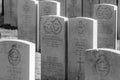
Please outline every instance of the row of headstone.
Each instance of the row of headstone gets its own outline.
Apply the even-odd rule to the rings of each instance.
[[[98,48],[100,49],[95,49],[87,50],[83,53],[85,54],[79,53],[78,59],[79,57],[78,62],[78,64],[76,64],[78,67],[78,69],[75,68],[73,69],[77,71],[68,77],[69,79],[67,80],[74,80],[72,79],[77,80],[114,80],[112,79],[118,80],[120,79],[119,75],[120,71],[119,70],[120,64],[119,60],[120,62],[120,51],[119,51],[112,49],[102,48]],[[70,71],[68,74],[71,73]],[[72,76],[75,78],[70,77]],[[75,65],[74,63],[73,65]]]
[[[41,46],[40,40],[41,40],[39,35],[41,35],[38,33],[42,33],[40,31],[41,20],[41,16],[48,15],[60,15],[60,3],[59,3],[55,1],[47,1],[49,0],[44,1],[40,1],[39,4],[39,15],[40,19],[39,17],[39,22],[38,22],[39,24],[36,23],[36,18],[38,17],[35,15],[38,14],[37,12],[36,14],[37,11],[37,6],[33,4],[35,3],[28,1],[30,0],[19,0],[19,3],[22,3],[20,4],[18,4],[18,10],[19,8],[18,12],[19,16],[18,14],[18,38],[23,39],[30,41],[31,41],[38,44],[37,49],[37,50],[41,49],[40,44]],[[102,40],[105,42],[98,42],[101,46],[99,47],[105,46],[103,47],[107,47],[105,45],[101,45],[101,43],[107,42],[105,43],[108,44],[109,48],[115,48],[115,46],[112,46],[116,44],[117,36],[115,36],[117,31],[116,32],[116,24],[117,20],[115,16],[118,16],[116,15],[117,11],[116,6],[113,7],[113,5],[103,4],[98,5],[100,4],[96,5],[95,4],[94,15],[93,13],[93,18],[97,19],[99,24],[98,25],[100,29],[97,29],[102,31],[98,31],[99,33],[99,37],[101,37],[99,41],[103,41]],[[111,27],[109,29],[109,31],[107,31],[107,27]],[[114,28],[115,29],[114,32],[110,30],[114,30],[111,28]],[[107,39],[111,40],[108,43]],[[104,33],[109,35],[105,36],[107,35],[104,35]],[[30,27],[25,27],[25,26],[29,26]],[[103,28],[104,26],[105,28],[105,29]],[[114,18],[116,19],[113,19]],[[100,34],[101,33],[103,34]],[[112,44],[109,44],[110,43]]]
[[[18,3],[22,3],[17,5],[18,11],[18,20],[17,18],[18,24],[18,38],[21,39],[27,40],[33,42],[37,44],[37,50],[39,51],[41,43],[40,43],[41,41],[39,40],[41,40],[39,36],[40,30],[39,31],[40,27],[40,21],[41,21],[39,17],[38,25],[36,22],[37,21],[36,18],[37,18],[36,14],[38,14],[37,12],[37,8],[38,8],[32,1],[26,0],[18,0]],[[100,18],[100,16],[102,17],[106,16],[107,17],[108,15],[108,18],[112,16],[112,17],[116,16],[117,11],[116,10],[112,10],[111,12],[111,8],[107,8],[106,10],[106,4],[105,5],[105,7],[100,7],[99,6],[98,10],[96,6],[93,12],[97,12],[93,14],[93,18],[97,19],[99,24],[98,26],[103,26],[103,27],[106,26],[108,27],[110,24],[112,29],[112,25],[115,26],[117,21],[116,20],[112,18],[108,21],[108,20],[104,18],[105,19]],[[40,17],[45,15],[60,15],[61,11],[60,10],[60,3],[56,1],[55,1],[44,0],[39,2],[39,15]],[[71,1],[71,5],[70,4],[68,8],[69,12],[68,17],[70,13],[71,18],[73,15],[75,18],[75,15],[80,16],[80,13],[78,12],[77,14],[75,10],[80,11],[81,13],[80,7],[78,10],[75,6],[79,3],[78,1]],[[110,34],[108,38],[106,39],[105,38],[103,39],[101,40],[105,40],[103,41],[108,43],[105,44],[109,43],[108,44],[110,43],[112,44],[108,46],[111,48],[115,48],[115,46],[112,46],[116,43],[111,42],[112,41],[113,37],[110,36],[115,35],[114,33],[117,31],[113,32],[113,34]],[[89,4],[95,4],[99,2],[97,1],[92,1],[94,2],[89,2]],[[101,30],[109,34],[108,31],[105,31],[107,28],[105,30]],[[114,15],[110,14],[114,11],[115,11]],[[116,36],[114,39],[114,42],[116,42]],[[106,40],[109,39],[111,40],[110,42],[109,42]],[[70,6],[74,6],[74,7],[70,8]],[[88,4],[84,1],[83,3],[84,3]],[[101,4],[101,6],[103,6],[104,4]],[[12,21],[12,20],[7,19],[7,20]],[[100,27],[102,28],[98,30],[100,30],[104,28]],[[100,15],[105,14],[102,16]],[[13,1],[14,3],[16,2],[14,1]],[[90,7],[93,8],[93,7],[94,6]],[[104,37],[106,37],[105,34]],[[99,42],[100,44],[102,43],[100,42]],[[101,44],[100,48],[102,46]],[[12,3],[11,0],[10,2]],[[76,9],[71,9],[74,8]],[[87,11],[89,10],[84,10]],[[13,12],[15,11],[10,11]],[[110,5],[112,6],[114,5]],[[115,9],[115,7],[113,8]],[[85,13],[87,13],[86,11]],[[27,26],[29,27],[26,27]],[[103,38],[103,35],[102,37]]]
[[[73,18],[69,19],[68,25],[69,27],[67,28],[67,23],[68,19],[63,17],[53,16],[43,16],[46,15],[60,15],[60,9],[58,12],[58,8],[60,8],[60,4],[54,1],[49,2],[41,1],[39,4],[39,8],[32,2],[27,0],[19,0],[19,3],[22,3],[18,5],[18,37],[19,39],[23,39],[36,43],[36,36],[39,31],[40,35],[40,39],[38,39],[38,41],[42,47],[40,47],[42,50],[42,80],[57,80],[57,79],[61,80],[65,80],[66,73],[66,60],[64,59],[68,58],[68,65],[69,69],[68,72],[68,76],[69,80],[75,80],[73,79],[79,80],[80,78],[83,79],[85,78],[83,66],[84,66],[82,56],[86,49],[93,48],[97,48],[97,43],[96,43],[98,40],[98,47],[99,45],[99,40],[100,42],[101,40],[100,46],[100,47],[115,48],[116,38],[116,8],[105,4],[101,9],[101,5],[100,5],[95,8],[99,10],[95,12],[95,16],[97,15],[96,19],[98,19],[98,27],[101,26],[99,30],[99,28],[97,28],[97,21],[93,19],[87,18]],[[78,2],[72,0],[70,5],[69,6],[70,16],[75,17],[75,15],[81,15],[77,13],[76,12],[76,11],[80,12],[80,8],[75,7],[82,3],[81,2],[77,3]],[[15,66],[11,68],[10,69],[12,73],[7,73],[12,76],[11,77],[7,75],[11,80],[16,79],[14,80],[20,79],[19,75],[25,75],[21,73],[23,72],[18,71],[18,75],[15,76],[15,72],[17,72],[13,69],[18,69]],[[17,61],[15,60],[20,60],[18,54],[16,58],[15,56],[20,52],[16,49],[16,45],[12,45],[12,49],[9,50],[13,51],[11,50],[16,51],[16,54],[12,54],[13,58],[12,61],[16,63]],[[39,9],[39,18],[40,21],[38,27],[36,21],[37,16],[36,15],[37,9]],[[28,80],[30,79],[32,80],[32,78],[31,78],[26,77],[22,79]],[[68,55],[67,52],[67,44],[71,46],[68,47]],[[1,77],[1,79],[5,79],[2,76]],[[68,37],[68,41],[65,39]],[[27,66],[27,68],[31,66],[25,65]],[[68,29],[68,36],[67,35],[67,31]],[[101,35],[105,35],[103,36],[101,38]],[[97,72],[101,74],[103,73],[99,72]],[[100,40],[99,39],[99,34],[100,36]],[[98,33],[98,37],[97,39],[97,35]],[[109,42],[107,41],[112,40]],[[3,65],[4,67],[4,64],[0,64]],[[102,28],[105,27],[105,29]],[[101,44],[105,44],[103,45],[101,45]],[[68,57],[65,56],[69,55],[68,56]],[[9,63],[11,63],[10,60]],[[22,61],[25,62],[27,61]]]
[[[68,78],[68,80],[80,80],[89,79],[89,75],[92,75],[88,72],[85,71],[89,71],[89,68],[86,69],[87,65],[84,70],[84,63],[86,64],[83,56],[86,52],[86,49],[96,49],[100,47],[103,48],[110,48],[115,49],[116,43],[116,31],[117,33],[116,28],[117,28],[116,24],[117,16],[116,17],[117,11],[117,7],[112,5],[106,4],[99,4],[101,5],[96,5],[95,8],[94,16],[96,19],[96,20],[91,18],[83,17],[70,18],[68,19],[61,16],[50,15],[48,16],[42,16],[41,18],[41,22],[40,27],[41,27],[40,31],[41,37],[41,55],[42,53],[41,64],[41,79],[44,80],[66,80],[64,79]],[[100,70],[101,72],[97,72],[101,75],[94,79],[94,78],[93,78],[89,80],[95,79],[100,80],[104,78],[104,76],[100,76],[103,75],[104,75],[104,73],[102,74],[102,71]],[[104,63],[101,67],[100,65],[100,69],[103,68],[104,71]],[[113,52],[109,51],[107,52],[111,52],[111,53]],[[113,73],[111,72],[111,74],[115,74]],[[116,79],[118,80],[120,78]],[[99,64],[98,67],[99,69]]]

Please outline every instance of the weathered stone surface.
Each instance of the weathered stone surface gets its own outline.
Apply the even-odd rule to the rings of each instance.
[[[73,17],[77,17],[82,16],[82,0],[66,0],[66,16],[70,18]]]
[[[104,49],[97,49],[89,50],[85,53],[84,57],[85,63],[84,61],[84,66],[85,80],[119,80],[120,78],[119,73],[120,75],[120,69],[119,71],[120,63],[120,52],[116,50],[110,49],[106,49],[102,48]]]
[[[42,62],[41,67],[42,73],[41,71],[42,80],[65,80],[65,63],[66,47],[66,24],[67,18],[62,17],[58,16],[54,16],[50,15],[52,16],[43,16],[41,19],[41,55],[42,53],[41,58],[41,62]]]
[[[69,19],[68,30],[68,80],[85,80],[83,79],[84,77],[83,72],[82,70],[79,74],[79,70],[80,70],[82,69],[78,69],[82,66],[83,66],[81,60],[82,56],[84,53],[86,49],[95,48],[97,48],[97,33],[96,35],[97,31],[97,20],[91,19],[92,18],[79,17],[81,18],[77,17],[79,18],[73,18]],[[80,75],[81,77],[81,78],[79,77]],[[80,64],[82,65],[79,65]]]
[[[5,24],[9,24],[13,26],[17,26],[17,13],[18,7],[17,9],[18,1],[20,0],[4,0],[4,22]]]
[[[41,0],[43,1],[39,1],[39,29],[38,33],[39,31],[39,36],[40,36],[42,35],[41,34],[40,30],[41,32],[41,16],[50,15],[60,15],[61,11],[60,13],[60,2],[56,1],[51,1],[53,0],[49,1],[51,0]],[[40,39],[41,41],[40,37],[38,37],[40,38],[37,40],[39,41],[38,44],[39,44],[37,50],[41,50],[41,43]]]
[[[0,42],[0,79],[3,80],[34,80],[35,78],[35,65],[32,64],[35,64],[35,44],[34,44],[30,42],[25,41],[16,39],[1,39]]]
[[[116,48],[117,34],[116,35],[117,31],[116,32],[117,28],[116,30],[117,26],[117,6],[110,4],[96,4],[94,7],[94,18],[98,20],[98,47],[101,48],[110,48],[114,49]]]
[[[100,3],[103,3],[114,4],[116,5],[117,4],[117,0],[100,0]],[[118,1],[119,1],[120,0],[118,0]]]
[[[93,13],[94,5],[99,3],[99,0],[83,0],[83,6],[82,10],[83,8],[82,13],[84,17],[93,17]]]
[[[18,38],[21,39],[29,41],[36,43],[36,39],[37,35],[36,36],[37,32],[37,25],[36,20],[37,22],[36,15],[37,17],[36,12],[37,12],[36,9],[37,11],[35,3],[33,1],[27,0],[19,0],[18,9]]]

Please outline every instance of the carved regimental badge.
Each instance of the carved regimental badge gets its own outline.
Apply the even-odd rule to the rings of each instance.
[[[8,60],[11,65],[16,66],[20,63],[21,57],[20,53],[17,48],[16,44],[13,44],[11,49],[8,53]]]
[[[43,26],[45,32],[51,34],[57,34],[61,33],[62,27],[62,25],[58,18],[55,18],[51,20],[46,20]]]
[[[96,60],[95,68],[97,73],[101,75],[99,76],[107,76],[110,70],[110,65],[108,59],[107,61],[107,56],[103,54],[101,54],[97,57],[99,58]]]
[[[47,3],[46,5],[43,9],[43,11],[44,15],[48,15],[51,14],[52,7],[51,9],[50,5],[49,7]]]
[[[77,26],[76,31],[77,31],[79,35],[84,35],[85,34],[85,30],[86,26],[84,22],[83,21],[79,21],[79,23],[75,26]]]
[[[111,19],[112,15],[112,10],[108,7],[100,5],[97,9],[96,14],[96,16],[100,19]]]

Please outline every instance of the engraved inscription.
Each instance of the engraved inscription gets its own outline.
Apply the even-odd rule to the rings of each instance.
[[[110,48],[114,48],[116,46],[112,46],[115,44],[113,39],[115,38],[110,37],[108,38],[100,38],[98,43],[99,47],[105,47]]]
[[[64,73],[63,68],[63,64],[59,62],[57,57],[55,57],[47,56],[47,58],[46,56],[47,60],[42,62],[42,65],[43,69],[42,67],[43,76],[43,80],[63,80],[59,78],[62,76],[63,76],[63,71]]]
[[[75,43],[73,48],[72,53],[74,53],[76,55],[81,55],[81,53],[83,53],[87,47],[87,41],[84,39],[78,40],[80,39],[75,39],[74,42]]]
[[[8,60],[11,65],[16,66],[20,63],[21,57],[20,53],[17,48],[16,44],[14,44],[13,43],[12,48],[8,53]]]
[[[96,14],[96,16],[100,19],[111,19],[112,17],[112,10],[108,7],[100,5],[97,9]]]
[[[63,41],[64,40],[57,36],[52,36],[48,35],[47,37],[47,35],[42,38],[44,43],[45,43],[46,46],[51,47],[57,48],[61,46],[59,45],[62,45]]]
[[[62,29],[62,25],[59,19],[57,18],[53,18],[55,19],[49,20],[49,19],[45,21],[45,24],[44,22],[43,26],[45,33],[51,34],[55,34],[56,35],[61,33]]]
[[[82,58],[83,58],[82,54],[79,55],[79,59],[78,63],[79,65],[78,74],[76,78],[76,80],[85,80],[84,67],[84,62]]]
[[[23,80],[22,73],[22,68],[17,67],[13,66],[15,67],[11,66],[13,67],[10,66],[7,66],[8,70],[7,71],[9,74],[5,77],[8,78],[4,80]]]
[[[23,10],[26,14],[30,12],[30,8],[29,3],[28,1],[25,1],[23,8]]]
[[[99,32],[100,30],[100,33],[110,34],[114,33],[113,23],[112,23],[109,21],[103,21],[100,23],[98,24],[101,25]]]

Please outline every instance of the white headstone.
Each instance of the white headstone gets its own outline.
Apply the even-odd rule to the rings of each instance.
[[[118,5],[118,27],[117,32],[118,36],[117,34],[118,40],[120,40],[120,21],[119,23],[120,19],[120,0],[119,0]]]
[[[66,4],[66,0],[55,0],[59,2],[60,2],[60,16],[65,16],[66,15],[65,11],[66,13],[65,9],[66,10],[65,8]]]
[[[119,77],[120,71],[120,51],[115,50],[111,49],[104,49],[100,48],[102,49],[95,49],[89,50],[85,53],[84,60],[85,60],[83,64],[84,64],[84,70],[85,80],[120,80],[120,75]]]
[[[12,30],[10,29],[5,29],[1,28],[0,31],[0,38],[17,38],[18,37],[17,34],[17,29]]]
[[[0,79],[3,80],[35,80],[35,44],[33,44],[33,43],[21,40],[13,39],[1,39],[0,42]]]
[[[17,26],[17,12],[18,8],[17,10],[18,1],[20,0],[4,0],[4,23],[6,24],[10,24],[12,26]]]
[[[37,18],[36,12],[37,14],[37,8],[36,4],[32,1],[28,0],[19,0],[18,9],[18,38],[21,39],[36,43],[37,31],[37,21],[36,23],[37,19],[36,16]]]
[[[1,27],[4,23],[4,4],[3,0],[0,0],[0,25]]]
[[[96,4],[94,7],[94,18],[98,20],[98,48],[109,48],[116,49],[117,37],[117,6],[110,4]]]
[[[65,16],[65,8],[66,0],[46,0],[49,1],[53,1],[51,2],[56,1],[60,2],[60,16]],[[45,0],[37,0],[40,1],[47,1]]]
[[[35,58],[35,79],[37,80],[41,80],[41,53],[37,52],[36,51]]]
[[[41,20],[41,55],[42,53],[41,58],[42,63],[41,66],[41,76],[42,80],[65,80],[65,60],[66,56],[65,58],[66,52],[66,24],[67,18],[59,16],[54,16],[50,15],[52,16],[43,16]]]
[[[60,13],[60,2],[52,0],[51,1],[49,0],[42,0],[44,1],[39,1],[39,5],[38,3],[39,7],[39,30],[38,28],[39,32],[38,30],[39,34],[39,36],[41,35],[41,31],[40,33],[41,29],[40,31],[41,27],[41,16],[50,15],[58,15],[59,17]],[[41,49],[41,45],[40,41],[41,43],[40,39],[41,41],[40,36],[38,40],[39,41],[37,41],[39,45],[38,44],[37,50]]]
[[[83,6],[82,10],[83,8],[82,13],[84,17],[93,17],[93,13],[94,5],[99,3],[99,0],[83,0]]]
[[[95,48],[97,48],[97,20],[85,17],[80,17],[76,18],[71,18],[69,19],[68,30],[68,80],[85,80],[82,78],[83,76],[80,77],[83,79],[80,79],[78,75],[79,71],[79,67],[82,67],[78,64],[80,63],[79,61],[81,57],[81,55],[83,55],[86,49]],[[82,71],[81,74],[82,76]]]
[[[60,15],[60,3],[58,1],[50,0],[52,1],[48,0],[42,0],[44,1],[39,1],[39,16],[42,17],[40,16],[51,15]]]
[[[66,16],[70,18],[73,17],[77,17],[82,16],[82,0],[66,0]]]

